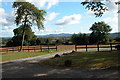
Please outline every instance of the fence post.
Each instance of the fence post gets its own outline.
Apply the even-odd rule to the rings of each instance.
[[[112,52],[112,43],[110,43],[110,46]]]
[[[35,51],[35,45],[34,47],[34,53]]]
[[[14,48],[12,48],[12,49],[14,53]]]
[[[56,52],[57,50],[57,44],[56,46]]]
[[[42,46],[40,44],[40,48],[42,52]]]
[[[7,49],[7,54],[8,52],[8,47]]]
[[[97,49],[99,53],[99,44],[97,44]]]
[[[87,43],[86,45],[86,53],[87,51]]]
[[[77,51],[77,45],[75,45],[75,51]]]

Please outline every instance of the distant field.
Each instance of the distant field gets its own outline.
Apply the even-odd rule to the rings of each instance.
[[[64,65],[65,60],[71,60],[72,62],[72,67],[88,68],[102,68],[113,67],[117,67],[119,66],[120,68],[120,62],[119,64],[120,60],[120,55],[119,51],[111,51],[113,52],[108,51],[104,51],[102,52],[76,52],[72,54],[67,55],[63,55],[59,58],[56,58],[52,59],[54,58],[44,60],[43,63],[43,64],[53,66],[64,66]]]
[[[62,51],[64,50],[60,50],[60,49],[56,51],[55,49],[51,49],[50,51],[46,50],[41,51],[37,51],[33,52],[35,51],[25,52],[20,52],[8,53],[0,54],[0,62],[4,61],[8,61],[18,59],[31,57],[43,55],[52,53]]]

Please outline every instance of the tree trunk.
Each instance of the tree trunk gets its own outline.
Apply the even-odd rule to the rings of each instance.
[[[22,51],[24,42],[25,35],[26,25],[27,20],[27,16],[26,14],[25,19],[23,27],[22,40],[21,44],[20,51]]]
[[[23,30],[22,39],[21,48],[20,46],[20,51],[22,51],[24,42],[25,34],[25,30]]]

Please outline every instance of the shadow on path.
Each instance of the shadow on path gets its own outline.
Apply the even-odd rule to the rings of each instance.
[[[43,66],[40,62],[40,60],[31,60],[27,61],[17,62],[13,62],[3,63],[2,66],[2,77],[5,78],[117,78],[119,77],[119,73],[117,68],[115,69],[111,69],[97,70],[78,68],[74,68],[58,67],[52,67],[44,65]]]

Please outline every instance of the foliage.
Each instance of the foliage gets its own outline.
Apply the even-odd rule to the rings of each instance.
[[[93,11],[96,16],[97,17],[101,17],[104,13],[104,12],[108,10],[106,6],[104,6],[106,5],[101,2],[83,2],[81,3],[84,7],[86,4],[86,9]]]
[[[21,44],[22,34],[23,30],[23,26],[21,26],[13,30],[14,34],[13,38],[7,43],[7,46],[20,46]],[[29,42],[33,39],[36,39],[37,38],[34,33],[34,31],[33,33],[31,27],[27,26],[25,31],[26,35],[25,33],[25,38],[24,45],[30,45],[31,43]]]
[[[27,2],[24,0],[16,0],[13,4],[13,8],[17,9],[16,10],[16,15],[15,15],[16,17],[15,21],[16,25],[20,25],[23,26],[23,29],[21,42],[22,42],[21,46],[20,51],[22,50],[22,46],[24,45],[25,33],[26,35],[25,30],[28,30],[26,29],[27,27],[28,26],[37,25],[38,29],[40,29],[44,28],[43,21],[46,19],[42,16],[46,14],[47,13],[43,10],[40,10],[31,3]]]
[[[114,40],[117,42],[120,42],[120,37],[116,37]]]
[[[6,44],[7,42],[11,40],[11,38],[0,38],[0,44]]]
[[[59,45],[62,44],[63,44],[63,40],[59,38],[60,39],[56,39],[55,44]]]
[[[45,43],[47,44],[51,44],[51,38],[46,38]]]
[[[16,20],[15,18],[16,25],[18,25],[26,23],[28,25],[29,23],[29,27],[31,25],[32,26],[34,22],[38,27],[39,29],[44,27],[43,22],[45,18],[43,16],[46,12],[44,10],[40,10],[32,4],[28,2],[25,1],[25,0],[22,2],[19,1],[21,0],[16,0],[13,4],[13,8],[17,9],[16,14]],[[24,26],[25,28],[25,25]]]
[[[88,38],[89,38],[87,34],[84,34],[80,33],[78,34],[73,34],[71,38],[72,43],[75,44],[81,45],[82,44],[88,44],[89,43]]]
[[[100,43],[107,43],[109,41],[109,37],[108,36],[110,31],[112,30],[111,27],[103,22],[99,22],[97,23],[95,22],[90,29],[92,32],[90,35],[89,40],[89,42],[93,44]]]

